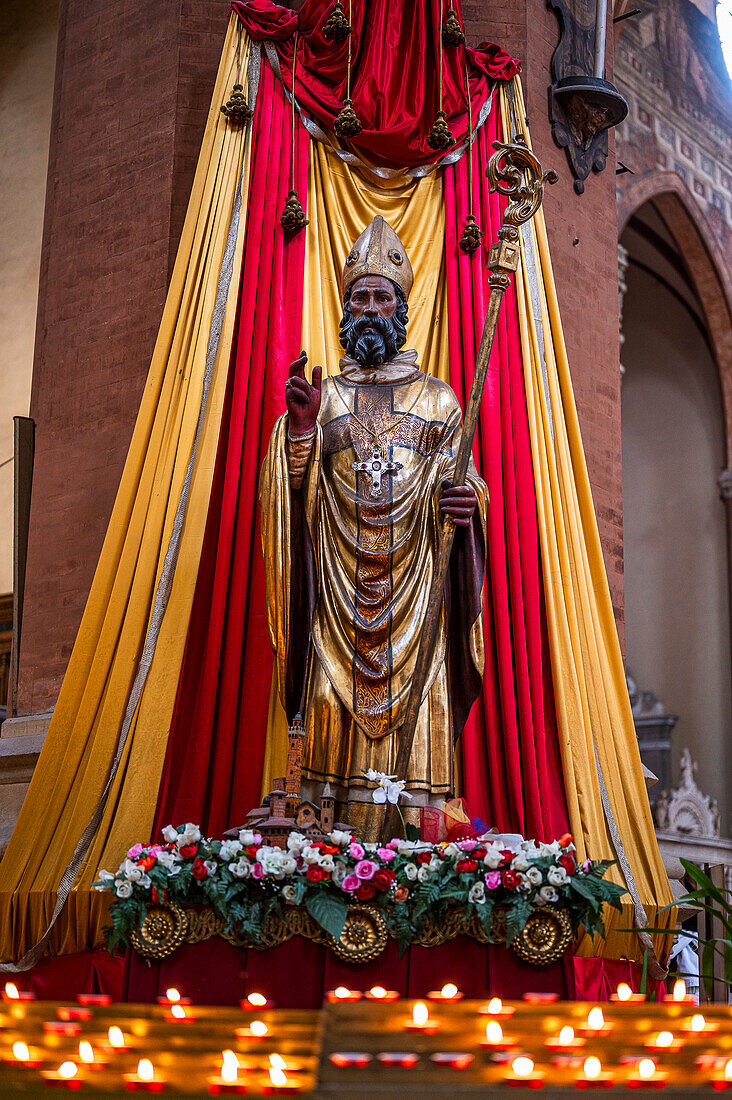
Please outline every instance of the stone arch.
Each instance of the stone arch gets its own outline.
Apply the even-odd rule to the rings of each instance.
[[[702,307],[718,372],[725,428],[726,465],[732,465],[732,275],[719,243],[706,217],[681,176],[673,172],[653,171],[625,185],[618,198],[618,232],[619,238],[633,213],[645,203],[651,201],[660,213],[687,263]]]

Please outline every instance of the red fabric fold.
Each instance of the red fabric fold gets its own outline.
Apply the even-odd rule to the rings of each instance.
[[[486,666],[482,696],[472,711],[462,736],[463,794],[472,816],[478,815],[499,829],[545,840],[554,839],[569,829],[551,683],[549,656],[544,624],[536,505],[514,284],[504,296],[489,368],[474,449],[475,462],[489,489],[485,607]],[[446,260],[450,346],[450,381],[464,409],[466,405],[489,296],[487,261],[489,248],[501,223],[502,198],[489,192],[485,172],[493,141],[502,137],[500,113],[495,109],[478,136],[473,150],[473,209],[484,235],[480,249],[469,258],[458,246],[468,208],[468,163],[466,157],[445,171]]]
[[[440,0],[353,0],[351,14],[351,100],[364,129],[348,146],[371,163],[389,167],[408,167],[437,162],[445,152],[433,150],[426,141],[439,106]],[[295,29],[298,33],[295,96],[304,113],[330,132],[346,98],[348,41],[335,42],[324,37],[323,28],[332,9],[332,0],[304,0],[298,16],[268,0],[234,0],[232,7],[252,37],[274,43],[286,88],[291,89]],[[492,91],[496,80],[508,80],[519,71],[520,64],[496,44],[483,43],[476,48],[445,46],[443,50],[443,108],[456,145],[466,138],[469,121],[465,83],[467,69],[474,121]],[[462,24],[458,2],[454,7]]]
[[[219,834],[232,825],[242,824],[250,808],[259,804],[273,658],[267,628],[258,503],[258,475],[274,422],[284,409],[284,387],[289,365],[300,352],[305,236],[302,231],[285,240],[279,220],[290,185],[291,112],[270,69],[264,65],[253,125],[249,200],[237,326],[208,517],[188,635],[156,813],[155,834],[168,822],[195,821],[209,834]],[[296,184],[302,200],[307,194],[308,136],[297,126]]]

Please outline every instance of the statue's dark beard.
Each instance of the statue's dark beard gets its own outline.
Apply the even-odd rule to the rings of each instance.
[[[347,355],[363,366],[378,366],[393,358],[404,341],[403,334],[399,332],[392,318],[381,317],[350,319],[344,318],[339,337]]]

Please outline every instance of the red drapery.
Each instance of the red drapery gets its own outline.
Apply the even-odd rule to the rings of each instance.
[[[474,706],[462,736],[463,790],[470,812],[502,830],[547,840],[561,836],[569,828],[544,626],[536,507],[514,285],[504,297],[485,390],[474,452],[475,462],[489,489],[487,568],[485,591],[486,666],[482,696]],[[463,409],[466,405],[489,296],[487,253],[501,223],[499,196],[489,192],[485,171],[494,140],[502,138],[500,112],[494,108],[474,145],[473,210],[485,235],[480,250],[470,258],[457,246],[468,207],[468,158],[445,170],[446,255],[450,343],[450,380]]]
[[[271,675],[273,660],[267,630],[257,495],[259,471],[274,422],[283,409],[284,384],[290,362],[297,357],[300,347],[305,236],[302,232],[285,239],[279,220],[290,185],[290,110],[269,66],[264,63],[253,125],[249,199],[238,320],[212,494],[181,676],[158,801],[155,831],[170,822],[195,821],[208,833],[219,834],[229,826],[242,823],[249,809],[259,804]],[[307,134],[297,125],[296,183],[301,199],[307,195]]]
[[[434,162],[444,154],[431,149],[426,140],[439,106],[439,82],[440,0],[353,0],[351,14],[351,40],[352,62],[351,97],[363,130],[351,145],[373,163],[388,167],[402,167]],[[347,41],[335,42],[324,37],[322,30],[332,9],[332,0],[305,0],[297,14],[267,0],[234,0],[232,5],[252,38],[271,42],[276,48],[283,79],[291,88],[294,33],[298,31],[295,95],[305,114],[330,131],[346,97]],[[457,144],[467,137],[468,117],[464,74],[467,66],[474,121],[498,79],[509,79],[519,70],[519,63],[497,45],[484,43],[476,48],[443,48],[443,109]],[[460,19],[460,6],[457,1],[454,6]]]

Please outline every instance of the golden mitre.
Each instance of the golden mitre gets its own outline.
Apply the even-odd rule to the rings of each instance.
[[[369,226],[363,231],[354,244],[345,262],[342,279],[342,294],[357,280],[366,275],[379,275],[387,278],[401,288],[407,300],[412,287],[414,278],[412,268],[403,245],[393,228],[378,214]]]

